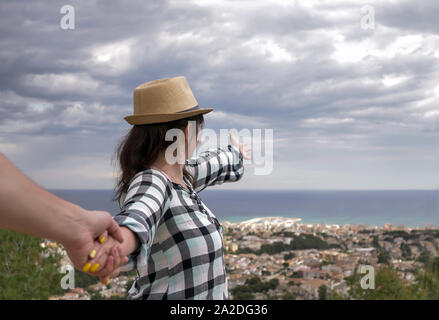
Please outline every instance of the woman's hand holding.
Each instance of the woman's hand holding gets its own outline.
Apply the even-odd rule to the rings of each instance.
[[[101,282],[104,284],[107,284],[110,278],[116,277],[120,272],[121,267],[128,261],[128,257],[124,256],[122,249],[119,242],[110,236],[107,241],[98,247],[91,258],[83,268],[82,271],[83,271],[91,275],[99,277]]]

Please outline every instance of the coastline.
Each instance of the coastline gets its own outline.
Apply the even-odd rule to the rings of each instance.
[[[317,222],[308,222],[298,217],[272,216],[267,216],[263,217],[257,216],[233,216],[231,217],[221,218],[217,217],[221,223],[238,225],[265,224],[271,224],[280,225],[283,223],[287,227],[292,224],[311,226],[324,226],[340,228],[341,227],[353,227],[365,229],[389,229],[401,230],[405,229],[410,230],[435,229],[439,229],[439,224],[425,223],[422,225],[414,225],[396,224],[389,222],[385,222],[380,225],[376,224],[358,223],[339,223]]]

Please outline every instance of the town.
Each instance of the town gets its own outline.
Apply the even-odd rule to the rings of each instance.
[[[350,280],[362,265],[372,266],[376,270],[382,265],[391,263],[400,277],[410,283],[415,281],[415,270],[423,268],[428,259],[438,256],[439,242],[439,228],[428,226],[421,228],[409,228],[385,224],[381,227],[373,227],[362,225],[350,225],[304,224],[298,219],[275,217],[253,219],[237,223],[223,222],[224,245],[229,285],[233,299],[321,299],[324,294],[327,298],[331,295],[343,299],[349,299],[351,286]]]
[[[234,223],[222,220],[223,234],[223,242],[230,299],[282,300],[352,299],[352,286],[359,285],[360,279],[354,277],[364,265],[377,271],[381,266],[390,265],[406,284],[416,283],[416,270],[423,270],[428,262],[438,257],[439,247],[439,227],[429,226],[410,228],[385,224],[381,227],[360,225],[312,224],[303,224],[299,218],[265,217]],[[135,276],[123,274],[111,280],[108,286],[96,282],[93,277],[76,272],[77,279],[88,277],[88,286],[77,287],[61,296],[54,296],[50,299],[123,299]],[[64,253],[63,264],[70,262]]]

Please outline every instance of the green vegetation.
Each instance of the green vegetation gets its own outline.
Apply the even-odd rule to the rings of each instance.
[[[41,239],[7,230],[0,230],[0,300],[33,299],[48,299],[50,296],[64,293],[60,285],[62,277],[66,274],[60,273],[60,255],[54,253],[45,257],[48,251],[40,246]]]
[[[284,255],[284,260],[289,260],[297,256],[293,253],[291,252],[288,253]]]
[[[401,246],[402,256],[405,259],[410,259],[410,258],[412,254],[412,252],[410,246],[405,243],[404,242]]]
[[[249,291],[245,291],[235,290],[235,293],[233,293],[234,291],[232,290],[233,296],[235,301],[236,300],[252,300],[254,299],[254,295],[250,292]]]
[[[319,285],[318,292],[319,300],[327,300],[327,287],[325,285],[321,285],[320,287]]]
[[[88,286],[96,284],[100,281],[99,280],[96,276],[92,276],[82,272],[75,272],[75,287],[84,288],[82,289],[87,289]]]
[[[411,233],[414,236],[429,236],[435,238],[439,238],[439,230],[412,230]]]
[[[284,290],[284,292],[281,298],[283,300],[295,300],[296,298],[292,293],[286,290]]]
[[[264,253],[271,254],[275,254],[280,253],[286,251],[296,250],[317,249],[327,249],[331,247],[340,247],[337,245],[328,246],[330,245],[319,237],[309,234],[302,234],[299,236],[293,236],[293,239],[289,245],[280,241],[275,242],[271,244],[263,244],[259,250],[253,250],[249,248],[239,248],[235,254],[247,253],[251,253],[255,254],[260,255]],[[293,253],[291,253],[291,257],[295,257]]]
[[[428,299],[435,300],[439,299],[439,257],[434,258],[436,259],[431,260],[424,270],[419,270],[415,272],[416,282],[412,284],[400,277],[395,269],[390,266],[384,266],[377,270],[375,276],[375,289],[362,289],[360,280],[363,275],[359,274],[355,274],[347,279],[346,279],[351,286],[350,294],[354,299],[375,300],[407,300]]]
[[[343,300],[346,298],[344,297],[339,293],[335,291],[330,291],[327,297],[328,300]]]
[[[395,230],[393,231],[387,231],[383,232],[383,236],[384,235],[390,236],[390,241],[392,241],[392,239],[400,237],[402,238],[406,241],[417,237],[416,235],[410,235],[408,232],[400,230]]]
[[[263,254],[261,253],[274,254],[279,253],[284,251],[288,251],[290,250],[290,246],[289,245],[282,242],[275,242],[271,244],[265,244],[261,245],[260,251],[259,249],[256,253],[257,254]]]
[[[225,254],[231,253],[232,254],[246,254],[250,253],[254,254],[256,252],[250,248],[246,247],[241,248],[240,246],[238,249],[238,250],[233,252],[229,250],[224,250]]]
[[[272,279],[266,282],[262,281],[259,277],[253,277],[246,280],[244,285],[239,285],[232,289],[231,288],[231,292],[235,300],[246,299],[254,299],[253,292],[266,292],[271,289],[276,289],[279,284],[279,279]]]
[[[425,240],[437,238],[439,237],[439,230],[411,230],[411,232],[410,233],[406,231],[400,230],[395,230],[391,231],[387,231],[383,232],[383,236],[388,236],[384,238],[384,240],[389,241],[391,241],[396,238],[400,237],[404,239],[405,241],[414,240],[418,240],[422,237],[426,239]]]
[[[431,260],[430,253],[428,250],[424,249],[423,250],[420,254],[417,260],[417,261],[421,262],[425,264],[429,264]]]
[[[378,258],[378,263],[389,264],[390,264],[391,257],[387,251],[383,249],[379,249]]]
[[[361,289],[361,274],[356,275],[353,287],[351,287],[351,296],[357,299],[372,300],[399,300],[410,299],[414,294],[412,287],[408,286],[407,282],[400,278],[396,270],[388,266],[384,266],[377,271],[375,275],[375,289]]]
[[[417,287],[418,291],[417,292],[421,299],[439,300],[439,257],[435,257],[434,259],[430,259],[428,264],[425,269],[426,270],[421,270],[416,273],[417,277],[417,280],[419,284]]]
[[[321,238],[314,236],[310,234],[301,234],[300,236],[296,236],[292,242],[291,242],[290,246],[292,250],[318,249],[328,249],[329,247],[328,243],[321,239]]]

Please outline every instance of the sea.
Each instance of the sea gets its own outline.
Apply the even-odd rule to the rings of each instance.
[[[327,190],[228,190],[211,188],[202,191],[198,194],[202,200],[217,217],[221,221],[238,222],[254,218],[275,216],[277,217],[300,218],[302,223],[311,224],[365,225],[382,227],[387,222],[394,226],[417,227],[439,227],[439,190],[369,190],[365,191]],[[117,202],[113,201],[114,190],[49,190],[65,200],[70,201],[90,210],[104,210],[114,215],[120,212]]]

